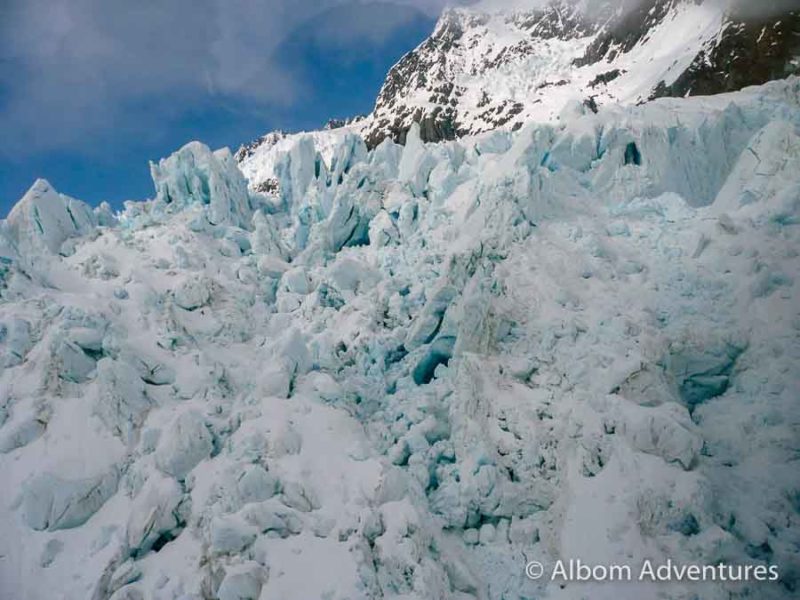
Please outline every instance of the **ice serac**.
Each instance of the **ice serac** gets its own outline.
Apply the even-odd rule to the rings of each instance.
[[[15,206],[9,214],[5,224],[6,238],[15,248],[18,255],[28,257],[43,252],[57,255],[67,239],[88,234],[96,227],[96,219],[91,207],[84,203],[59,193],[45,179],[38,179]]]
[[[797,449],[799,369],[800,79],[793,78],[716,97],[656,100],[640,106],[606,106],[597,112],[577,99],[559,110],[558,120],[432,144],[424,141],[424,126],[410,126],[404,148],[388,138],[372,149],[348,126],[319,135],[280,138],[273,146],[279,186],[249,193],[233,163],[195,144],[156,166],[159,197],[128,205],[121,219],[60,246],[59,277],[39,278],[39,262],[18,273],[11,264],[0,282],[0,595],[40,600],[59,590],[68,598],[160,600],[214,598],[482,600],[525,598],[614,600],[659,597],[675,600],[787,600],[796,596],[800,567],[797,557]],[[774,564],[780,567],[780,581],[749,583],[609,582],[589,587],[525,578],[525,562],[578,559],[590,564],[616,563],[623,557],[634,566],[646,559],[677,564]],[[246,158],[251,187],[263,156],[256,150]]]
[[[227,224],[245,228],[249,227],[253,212],[253,208],[245,180],[238,168],[229,150],[225,148],[214,152],[199,142],[190,142],[171,156],[149,166],[156,189],[153,211],[156,215],[169,214],[195,204],[208,206],[208,217],[212,224]]]

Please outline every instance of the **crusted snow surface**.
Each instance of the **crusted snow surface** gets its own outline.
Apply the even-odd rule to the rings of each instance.
[[[798,512],[799,341],[800,80],[793,79],[721,97],[663,101],[587,114],[578,104],[564,111],[559,126],[538,125],[435,145],[422,144],[414,127],[404,148],[387,141],[369,153],[360,137],[344,134],[326,163],[309,137],[279,155],[282,184],[274,198],[249,192],[229,155],[192,144],[154,168],[157,198],[128,206],[119,219],[63,220],[66,200],[38,183],[0,228],[0,248],[24,249],[25,255],[4,253],[0,281],[0,595],[1,599],[358,599],[791,598],[800,584]],[[550,565],[559,558],[599,563],[655,561],[777,564],[782,580],[774,583],[555,583],[527,580],[523,568],[530,559]]]

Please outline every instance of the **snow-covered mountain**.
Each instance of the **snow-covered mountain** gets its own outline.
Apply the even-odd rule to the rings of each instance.
[[[377,113],[306,135],[273,133],[234,154],[193,142],[151,167],[156,196],[114,214],[107,205],[93,208],[38,180],[0,224],[0,600],[486,600],[791,599],[800,587],[800,469],[800,78],[793,76],[731,93],[636,101],[712,78],[718,47],[698,41],[728,18],[705,3],[668,2],[651,12],[644,37],[610,25],[637,13],[614,13],[598,27],[606,3],[585,3],[580,11],[498,12],[489,4],[445,14],[434,37],[461,23],[448,56],[471,92],[456,97],[458,139],[426,144],[431,121],[409,123],[402,147],[388,134],[377,144]],[[632,566],[635,581],[569,582],[548,577],[557,560]],[[704,581],[636,581],[642,562],[709,566],[717,575]],[[483,85],[493,96],[525,98],[524,108],[504,123],[482,119],[470,103]],[[587,102],[584,88],[612,65],[627,65],[625,74],[595,85],[595,102]],[[399,84],[394,110],[420,100]],[[525,575],[529,562],[540,561],[547,575],[534,581]],[[753,581],[755,567],[777,569],[777,580]],[[528,97],[545,77],[549,93]],[[774,20],[763,36],[776,36],[783,25]]]
[[[401,143],[411,122],[420,122],[424,141],[435,141],[500,128],[518,128],[530,120],[553,121],[566,101],[579,98],[599,107],[609,103],[637,104],[659,96],[679,96],[725,92],[800,72],[800,7],[795,6],[763,16],[745,9],[753,5],[719,0],[642,0],[627,3],[600,1],[592,3],[557,0],[538,8],[507,10],[472,8],[451,9],[444,13],[431,37],[392,68],[379,95],[372,118],[365,131],[368,144],[375,145],[388,135]]]
[[[800,6],[794,2],[753,2],[749,0],[571,0],[504,2],[483,1],[475,6],[445,10],[430,38],[402,58],[390,71],[369,117],[347,125],[346,130],[362,135],[371,148],[387,137],[403,144],[410,124],[419,122],[423,141],[439,141],[497,129],[514,130],[531,121],[555,122],[566,103],[579,100],[596,110],[611,104],[639,104],[658,97],[700,95],[727,92],[800,73]],[[245,172],[264,187],[274,185],[270,168],[274,158],[271,143],[254,142],[247,155],[262,155],[242,164]],[[322,133],[323,138],[339,140],[344,131]]]

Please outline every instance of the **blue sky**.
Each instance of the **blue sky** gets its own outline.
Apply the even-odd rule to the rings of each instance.
[[[405,0],[356,3],[346,0],[183,0],[130,2],[121,0],[3,0],[0,4],[0,213],[4,217],[37,176],[47,178],[59,191],[94,204],[106,199],[117,207],[126,199],[144,199],[152,194],[148,162],[167,155],[188,141],[198,139],[213,147],[236,147],[273,129],[317,129],[330,118],[369,112],[388,68],[429,34],[446,0]]]

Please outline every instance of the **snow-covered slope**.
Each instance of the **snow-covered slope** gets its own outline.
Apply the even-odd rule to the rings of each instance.
[[[800,373],[798,262],[800,202],[800,79],[792,79],[713,98],[661,99],[640,107],[610,106],[595,115],[578,101],[562,110],[559,121],[426,146],[413,126],[403,148],[387,140],[369,152],[363,139],[346,130],[329,149],[310,136],[295,139],[276,159],[277,192],[266,195],[248,191],[231,155],[193,143],[153,168],[157,198],[129,205],[119,218],[92,212],[39,181],[0,228],[0,599],[436,599],[585,598],[792,598],[798,586],[798,444]],[[527,580],[524,565],[533,559],[550,566],[559,558],[601,563],[672,559],[676,564],[768,564],[778,566],[781,581],[756,583],[570,583]]]

